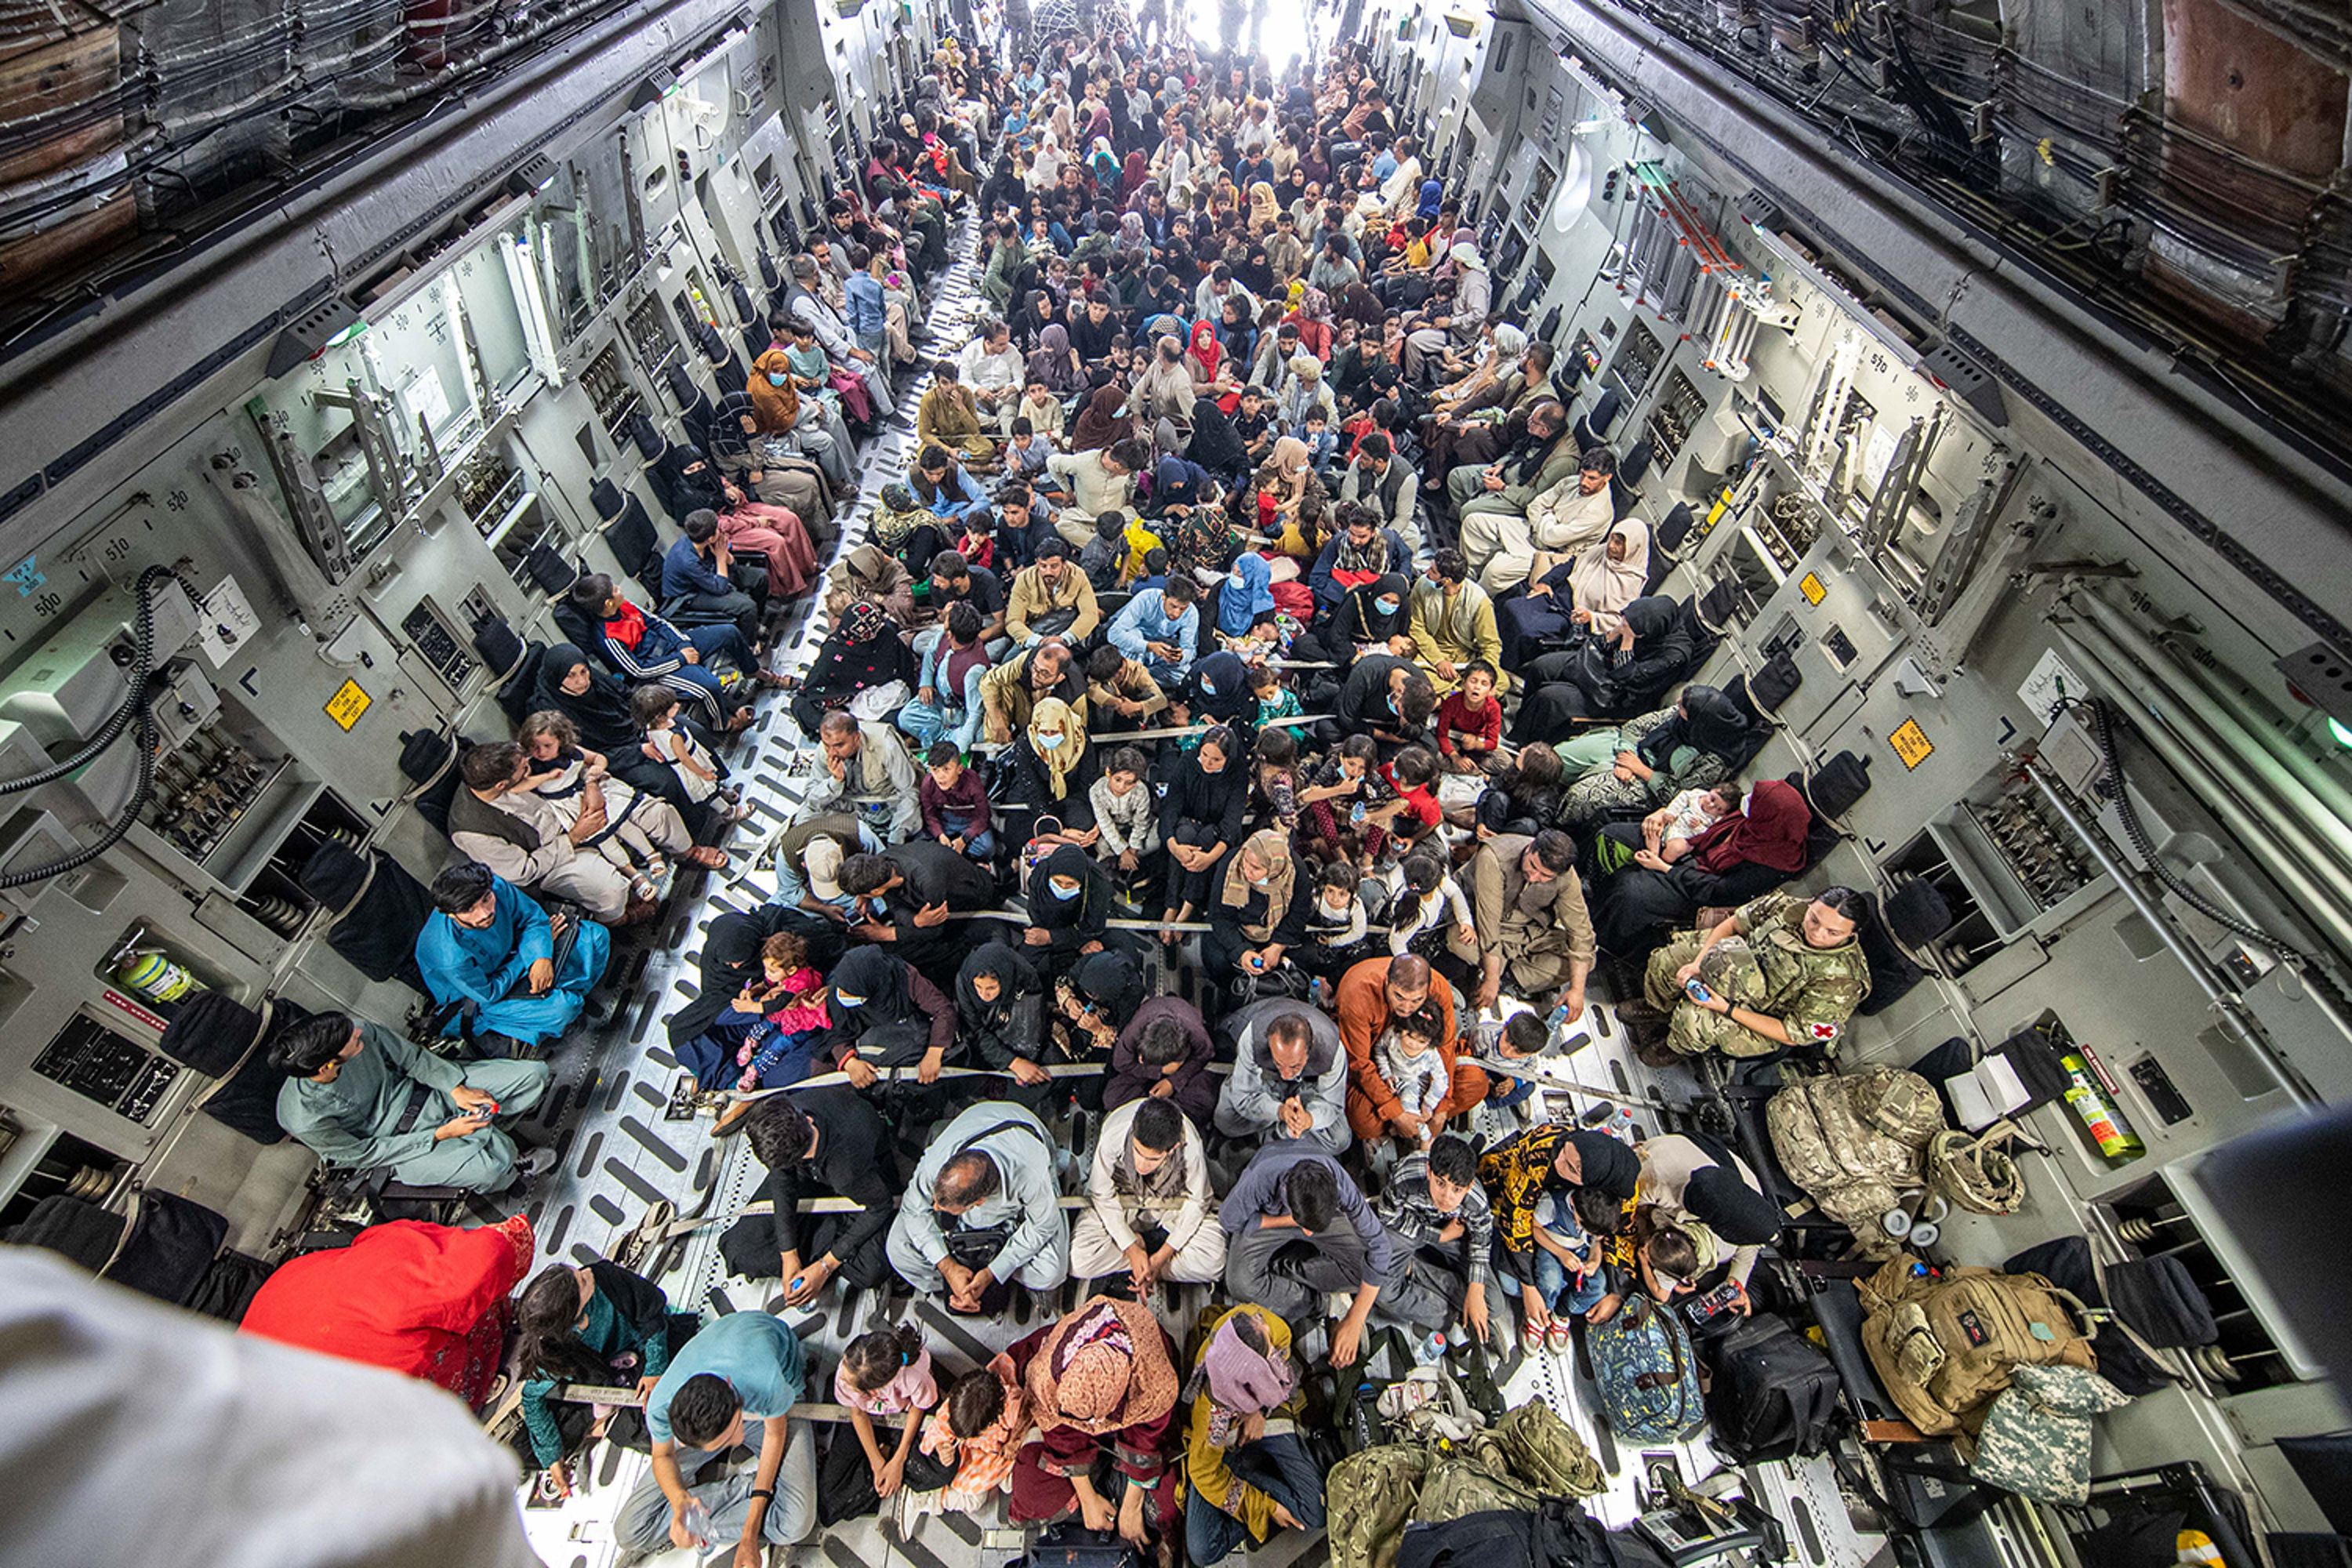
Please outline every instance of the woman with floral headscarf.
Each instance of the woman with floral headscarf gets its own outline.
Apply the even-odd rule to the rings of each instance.
[[[1287,435],[1278,439],[1255,478],[1255,508],[1251,521],[1277,549],[1297,560],[1309,563],[1321,549],[1322,521],[1328,507],[1328,492],[1311,466],[1306,442]],[[1302,354],[1298,358],[1311,364],[1312,357]]]
[[[1319,289],[1308,287],[1301,290],[1296,306],[1283,320],[1298,327],[1301,349],[1314,355],[1318,362],[1328,363],[1332,345],[1333,331],[1328,297]]]
[[[1116,1531],[1138,1545],[1157,1537],[1160,1568],[1172,1568],[1178,1557],[1171,1531],[1177,1521],[1176,1412],[1179,1385],[1173,1344],[1147,1306],[1097,1296],[1058,1321],[1015,1343],[1009,1351],[1037,1427],[1038,1440],[1022,1449],[1015,1462],[1008,1517],[1021,1525],[1076,1518],[1087,1529]],[[1091,1480],[1097,1460],[1108,1454],[1117,1479],[1108,1497]]]
[[[1204,1343],[1183,1393],[1189,1406],[1185,1449],[1188,1498],[1186,1521],[1188,1556],[1196,1568],[1210,1568],[1241,1545],[1262,1546],[1276,1527],[1319,1531],[1326,1521],[1323,1486],[1318,1468],[1295,1432],[1267,1436],[1267,1418],[1295,1406],[1297,1384],[1288,1324],[1264,1306],[1245,1304],[1231,1308],[1207,1326]]]

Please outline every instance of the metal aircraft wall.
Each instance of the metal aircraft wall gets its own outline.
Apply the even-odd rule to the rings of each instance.
[[[600,58],[644,60],[645,78],[563,108],[573,124],[556,141],[442,153],[399,225],[424,237],[356,259],[347,248],[380,217],[364,192],[316,211],[291,253],[264,238],[232,261],[213,254],[162,295],[107,307],[52,363],[0,365],[10,462],[47,468],[6,512],[0,629],[0,773],[23,777],[73,726],[76,684],[131,623],[131,585],[149,564],[179,565],[212,599],[204,638],[163,649],[194,666],[163,710],[167,751],[216,711],[218,721],[184,753],[192,773],[227,773],[214,738],[232,736],[255,760],[252,782],[203,798],[218,821],[194,845],[147,823],[90,867],[0,895],[0,1201],[10,1212],[84,1175],[141,1165],[140,1179],[229,1212],[233,1245],[266,1247],[310,1164],[299,1146],[258,1147],[188,1108],[204,1085],[154,1055],[158,1020],[120,973],[126,957],[152,951],[248,1004],[271,992],[314,1008],[339,1005],[398,1026],[412,993],[366,980],[322,941],[325,921],[292,879],[319,841],[362,837],[423,878],[447,858],[447,844],[408,807],[398,762],[404,731],[503,731],[469,628],[485,607],[547,640],[549,599],[526,569],[533,545],[612,571],[593,491],[604,479],[651,501],[628,423],[639,412],[678,437],[671,369],[718,395],[698,330],[710,321],[740,363],[744,322],[726,276],[754,280],[820,220],[823,190],[929,52],[931,6],[765,8],[698,34],[659,7]],[[0,874],[43,863],[91,835],[130,792],[127,745],[71,778],[9,797],[0,816]],[[271,377],[273,333],[230,337],[300,291],[333,300],[320,333],[357,320],[367,328]],[[350,572],[330,586],[306,549],[272,445],[295,457],[347,542]],[[117,421],[192,363],[205,371],[190,391]],[[127,362],[146,367],[136,382],[92,372]]]
[[[2224,1304],[2268,1337],[2244,1342],[2238,1380],[2142,1400],[2107,1423],[2101,1468],[2200,1454],[2305,1529],[2318,1517],[2266,1439],[2338,1426],[2346,1406],[2279,1324],[2263,1271],[2202,1205],[2195,1179],[2201,1150],[2352,1089],[2339,993],[2346,978],[2346,747],[2276,665],[2286,659],[2315,694],[2336,669],[2352,579],[2345,485],[2305,453],[2168,378],[2159,360],[2014,278],[2015,268],[1805,136],[1723,132],[1753,105],[1604,5],[1570,0],[1510,19],[1465,6],[1369,5],[1361,29],[1432,139],[1425,157],[1484,199],[1475,224],[1496,272],[1496,300],[1583,365],[1576,415],[1612,394],[1622,406],[1608,439],[1621,459],[1650,447],[1638,512],[1654,524],[1680,501],[1696,518],[1673,592],[1735,577],[1744,585],[1740,632],[1710,672],[1719,683],[1784,649],[1802,676],[1759,777],[1855,753],[1872,780],[1822,874],[1873,889],[1922,874],[1953,895],[1961,918],[1927,983],[1853,1031],[1850,1058],[1909,1063],[1956,1034],[1989,1046],[2053,1020],[2097,1055],[2147,1154],[2119,1163],[2104,1157],[2063,1103],[2032,1112],[2027,1125],[2052,1150],[2020,1215],[1947,1227],[1958,1256],[1989,1265],[2045,1237],[2085,1230],[2116,1245],[2151,1213],[2175,1217],[2149,1243],[2204,1248],[2243,1296]],[[2029,886],[1995,838],[2036,801],[2016,758],[2041,740],[2062,682],[2065,697],[2103,696],[2172,751],[2124,742],[2129,792],[2164,860],[2205,897],[2311,953],[2315,985],[2156,888],[2150,902],[2256,1025],[2230,1030],[2144,910],[2095,862],[2062,867],[2048,887]],[[2207,765],[2171,732],[2200,730],[2180,692],[2220,709],[2266,746],[2227,767]],[[2285,752],[2332,814],[2297,819],[2253,783]],[[1722,246],[1715,271],[1695,280],[1673,263],[1698,233]],[[1948,334],[1906,310],[1895,281],[1934,300]],[[2078,729],[2062,725],[2049,747],[2097,772]],[[1844,400],[1830,440],[1814,444],[1826,383]],[[1914,470],[1903,437],[1916,419],[1939,438]],[[2281,856],[2279,842],[2309,832],[2329,841],[2307,858]],[[2135,871],[2127,834],[2110,806],[2097,823]]]

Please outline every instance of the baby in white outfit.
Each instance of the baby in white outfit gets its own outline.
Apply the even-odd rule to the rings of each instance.
[[[1426,1119],[1443,1104],[1450,1089],[1450,1075],[1435,1041],[1444,1026],[1434,1009],[1424,1006],[1413,1015],[1395,1019],[1374,1045],[1375,1067],[1395,1093],[1405,1113]],[[1434,1135],[1424,1126],[1420,1142],[1426,1147]]]

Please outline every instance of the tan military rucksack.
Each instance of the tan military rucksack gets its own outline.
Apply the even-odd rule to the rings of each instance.
[[[1946,1123],[1934,1087],[1908,1070],[1881,1066],[1845,1075],[1826,1075],[1792,1082],[1767,1102],[1766,1121],[1774,1150],[1786,1172],[1828,1215],[1866,1237],[1877,1234],[1877,1218],[1896,1205],[1901,1190],[1921,1184],[1924,1149]]]
[[[1856,1286],[1866,1313],[1861,1337],[1874,1370],[1903,1415],[1924,1434],[1937,1437],[1978,1429],[1995,1396],[2010,1385],[2015,1366],[2063,1364],[2095,1371],[2095,1358],[2079,1323],[2088,1317],[2084,1303],[2036,1274],[2010,1275],[1980,1268],[1953,1267],[1930,1276],[1917,1258],[1905,1252]]]

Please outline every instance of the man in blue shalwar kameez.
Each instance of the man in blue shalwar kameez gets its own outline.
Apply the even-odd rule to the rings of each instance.
[[[428,920],[417,941],[417,963],[436,1003],[470,1005],[448,1021],[445,1035],[465,1034],[468,1012],[474,1036],[499,1032],[528,1047],[558,1037],[582,1012],[587,994],[604,971],[609,953],[609,934],[601,924],[582,921],[560,968],[554,955],[561,928],[529,897],[475,860],[454,862],[436,876],[429,890],[437,912]],[[566,925],[579,917],[564,915]]]

